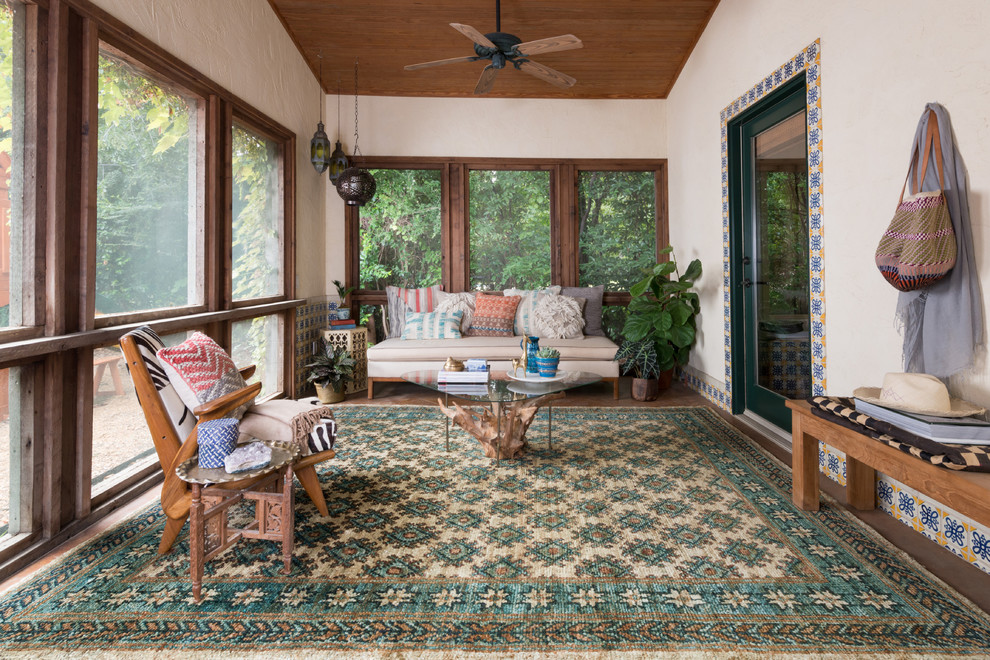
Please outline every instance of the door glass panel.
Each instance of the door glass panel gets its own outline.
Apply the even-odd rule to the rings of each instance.
[[[756,314],[758,333],[758,384],[787,398],[806,398],[810,393],[810,345],[808,254],[808,212],[805,116],[803,110],[755,137],[755,204],[757,253],[755,263]]]
[[[510,288],[532,289],[551,285],[550,198],[550,173],[545,171],[474,170],[469,173],[470,255],[470,275],[472,287],[478,290],[489,291]]]

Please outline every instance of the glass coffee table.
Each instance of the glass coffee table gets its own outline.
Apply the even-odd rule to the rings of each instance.
[[[488,383],[439,383],[437,370],[420,370],[402,374],[402,380],[434,390],[445,395],[438,403],[446,418],[445,448],[449,451],[449,430],[451,420],[478,440],[488,458],[519,458],[528,447],[525,434],[540,407],[546,405],[548,410],[548,443],[552,449],[552,402],[565,396],[567,390],[599,382],[602,377],[594,373],[575,371],[558,371],[558,377],[542,378],[531,375],[526,377],[515,377],[504,371],[492,371]],[[466,407],[456,402],[451,405],[450,398],[471,402]],[[482,404],[476,409],[472,409],[472,404]]]

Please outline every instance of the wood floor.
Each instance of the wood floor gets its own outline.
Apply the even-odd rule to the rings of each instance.
[[[990,576],[935,544],[881,511],[862,512],[849,510],[891,543],[905,552],[986,612],[990,613]],[[622,379],[619,400],[612,399],[612,384],[602,383],[567,392],[567,397],[556,404],[566,406],[635,407],[706,406],[716,411],[731,424],[755,440],[785,464],[790,466],[790,453],[762,434],[743,419],[728,415],[682,384],[676,383],[655,402],[640,402],[632,400],[629,394],[629,379]],[[98,534],[157,499],[159,489],[155,488],[131,504],[110,516],[23,571],[0,584],[0,593],[29,578],[33,573],[85,541]],[[343,405],[437,405],[436,393],[408,383],[376,383],[375,399],[368,400],[364,391],[350,395]],[[840,502],[844,501],[843,490],[827,478],[821,477],[822,489]]]

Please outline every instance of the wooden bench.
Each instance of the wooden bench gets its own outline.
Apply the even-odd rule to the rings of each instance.
[[[105,370],[109,367],[111,374],[115,394],[120,395],[125,393],[121,375],[119,371],[118,364],[123,357],[120,355],[110,355],[112,356],[98,357],[94,358],[94,395],[100,394],[100,386]]]
[[[820,504],[818,446],[821,441],[846,454],[846,493],[848,505],[858,510],[873,510],[876,503],[875,472],[879,471],[983,525],[990,525],[990,473],[956,471],[936,466],[853,430],[814,415],[811,411],[811,404],[802,400],[790,400],[785,403],[792,411],[792,489],[794,504],[804,510],[817,511]]]

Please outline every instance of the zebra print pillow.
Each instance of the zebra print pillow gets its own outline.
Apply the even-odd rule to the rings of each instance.
[[[133,337],[153,382],[164,404],[166,410],[178,434],[180,442],[185,440],[195,427],[197,421],[194,415],[183,403],[174,387],[169,380],[157,356],[157,351],[166,347],[159,336],[148,326],[142,326],[127,334]]]

